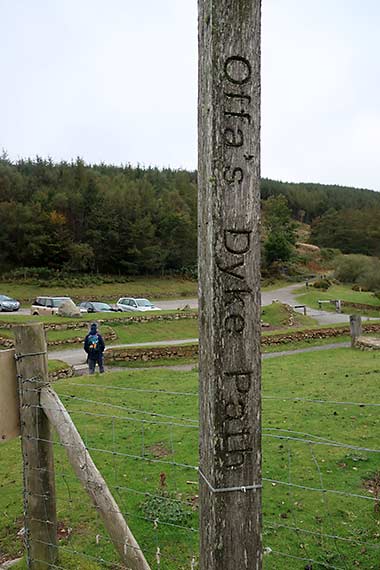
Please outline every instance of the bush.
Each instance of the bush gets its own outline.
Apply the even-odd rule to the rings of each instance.
[[[359,278],[369,271],[372,266],[373,258],[364,255],[356,254],[349,255],[342,255],[337,258],[335,264],[335,277],[340,281],[344,283],[357,283]]]
[[[94,285],[100,285],[104,283],[122,283],[130,281],[130,277],[123,275],[103,275],[87,273],[81,273],[66,271],[62,271],[49,268],[37,268],[22,268],[13,270],[1,276],[1,281],[6,282],[11,281],[29,285],[36,285],[42,287],[84,287]]]
[[[315,288],[327,291],[328,289],[331,285],[332,284],[330,280],[326,279],[321,279],[316,281],[311,285]]]
[[[327,261],[331,261],[337,257],[339,255],[341,255],[341,251],[339,249],[333,248],[321,248],[320,251],[320,255],[322,260]]]
[[[354,254],[349,255],[342,255],[337,259],[335,269],[335,277],[340,281],[344,283],[352,283],[359,288],[354,290],[371,291],[380,290],[380,261],[378,258]]]
[[[360,284],[355,284],[352,286],[352,290],[358,292],[366,292],[368,291],[367,287],[359,285]]]

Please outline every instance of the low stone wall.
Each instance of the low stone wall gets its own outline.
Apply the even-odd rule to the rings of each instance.
[[[73,330],[80,328],[89,328],[92,322],[96,322],[98,325],[103,324],[123,324],[127,325],[133,323],[143,323],[155,321],[170,321],[188,319],[198,319],[198,313],[184,311],[171,314],[148,314],[150,315],[142,314],[131,314],[131,316],[120,318],[111,317],[107,318],[99,318],[95,317],[100,313],[95,313],[91,319],[86,316],[86,320],[74,320],[70,322],[54,323],[44,323],[44,327],[45,331],[50,331]],[[20,323],[11,323],[8,321],[0,321],[0,328],[9,330]]]
[[[0,337],[0,346],[1,346],[7,349],[9,348],[13,348],[14,344],[14,343],[13,339],[5,337]]]
[[[67,345],[80,344],[84,342],[84,335],[78,336],[67,339],[51,340],[47,341],[47,346],[63,346]],[[0,337],[0,346],[7,348],[14,348],[14,339],[5,337]],[[116,332],[112,330],[112,331],[102,334],[105,341],[113,341],[117,340],[117,336]]]
[[[53,382],[56,381],[68,378],[73,377],[75,372],[73,367],[71,366],[67,366],[66,368],[62,368],[51,372],[49,374],[49,380]]]
[[[380,311],[380,306],[378,305],[374,305],[358,303],[345,301],[341,301],[341,306],[345,308],[351,308],[366,311],[364,310],[369,310]]]
[[[104,352],[105,362],[110,364],[120,362],[145,362],[163,359],[167,359],[183,357],[191,358],[198,356],[198,344],[187,345],[132,348],[109,348]],[[312,329],[262,336],[261,341],[262,346],[276,346],[289,343],[330,338],[334,338],[350,335],[350,326],[345,327]],[[363,325],[364,332],[380,332],[380,323]]]
[[[355,343],[355,347],[360,349],[363,350],[380,350],[380,340],[379,338],[369,337],[365,337],[361,336],[357,338]]]
[[[145,362],[163,359],[186,358],[191,358],[198,355],[198,344],[193,344],[191,345],[186,345],[159,347],[143,348],[124,348],[107,349],[104,354],[105,363],[130,362],[134,362],[138,361]]]

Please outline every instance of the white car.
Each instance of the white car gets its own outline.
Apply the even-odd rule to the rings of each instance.
[[[120,298],[116,305],[117,310],[125,312],[130,311],[137,311],[141,312],[152,311],[157,311],[162,309],[156,306],[148,300],[144,298]]]
[[[57,315],[60,307],[65,301],[69,301],[74,302],[68,297],[45,297],[41,296],[36,298],[31,307],[31,314],[40,316],[45,315]]]

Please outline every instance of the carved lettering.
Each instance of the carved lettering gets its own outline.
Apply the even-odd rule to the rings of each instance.
[[[250,81],[252,73],[252,69],[251,65],[247,59],[241,56],[232,56],[227,58],[225,62],[224,69],[225,76],[227,80],[234,84],[242,85]]]
[[[229,265],[222,266],[218,260],[217,265],[219,269],[219,270],[225,273],[237,278],[241,280],[244,280],[245,276],[244,267],[244,258],[243,258],[238,261]],[[240,268],[243,268],[243,271],[239,271]]]
[[[231,373],[226,373],[226,377],[231,377],[235,382],[236,389],[241,393],[247,393],[251,387],[252,379],[252,372],[233,372]]]
[[[247,454],[253,451],[252,427],[249,422],[246,414],[248,401],[248,394],[252,385],[253,375],[252,371],[244,371],[225,372],[225,376],[228,381],[225,386],[225,390],[230,394],[224,408],[223,434],[222,437],[224,442],[223,447],[225,454],[226,465],[230,468],[236,468],[244,465]]]
[[[242,88],[252,79],[252,67],[248,60],[238,54],[225,59],[224,69],[225,85],[223,90],[224,102],[223,114],[224,122],[221,131],[226,157],[234,157],[238,163],[228,162],[223,171],[223,178],[226,189],[228,184],[241,191],[243,182],[247,174],[245,168],[248,160],[253,159],[252,154],[246,143],[249,139],[249,129],[251,128],[253,113],[251,108],[252,96],[245,93]],[[247,308],[252,305],[246,301],[254,294],[247,282],[246,260],[253,246],[252,229],[239,229],[239,221],[231,227],[224,226],[218,242],[217,266],[224,274],[238,279],[234,286],[227,281],[224,285],[224,302],[225,312],[223,324],[227,333],[235,335],[234,342],[240,343],[249,317]],[[223,452],[225,464],[228,468],[235,469],[243,467],[247,457],[253,450],[253,429],[248,420],[250,405],[249,395],[253,381],[253,372],[244,370],[223,373],[224,378],[221,414],[223,418],[221,426],[221,448]],[[243,211],[240,220],[246,219]],[[244,227],[245,222],[241,222],[240,227]],[[229,147],[238,150],[228,151]]]
[[[250,249],[250,241],[251,231],[241,230],[224,230],[224,245],[227,251],[234,254],[243,254],[247,253]]]
[[[245,459],[245,455],[240,452],[239,452],[231,454],[227,454],[225,463],[227,468],[235,469],[244,465]]]
[[[237,148],[243,146],[244,142],[244,137],[243,133],[241,129],[237,129],[236,132],[231,128],[226,128],[223,133],[225,144],[228,146]]]
[[[234,418],[239,418],[243,415],[244,411],[244,406],[243,404],[239,402],[235,402],[231,401],[226,405],[225,412],[227,417]]]
[[[225,318],[225,327],[227,331],[231,333],[236,332],[234,333],[239,333],[243,332],[245,325],[245,320],[243,316],[238,314],[234,314]]]
[[[225,116],[234,117],[247,120],[250,125],[251,121],[251,116],[248,112],[244,110],[243,105],[240,110],[225,110],[224,113]],[[242,103],[247,100],[248,104],[251,102],[251,97],[247,95],[242,94],[230,93],[224,93],[224,96],[229,99],[232,104],[239,99]]]
[[[238,434],[230,435],[227,439],[227,449],[229,452],[240,451],[252,451],[252,444],[251,437],[249,433],[242,433]]]
[[[244,178],[244,173],[243,169],[239,167],[233,168],[232,172],[230,175],[229,172],[231,171],[231,167],[227,167],[224,171],[223,176],[224,179],[227,183],[232,184],[236,181],[240,186]]]

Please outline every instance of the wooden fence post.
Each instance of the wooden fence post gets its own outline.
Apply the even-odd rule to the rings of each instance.
[[[200,410],[201,431],[200,438],[200,570],[260,570],[262,566],[261,523],[260,315],[260,250],[259,227],[260,205],[260,30],[261,0],[199,0],[199,161],[198,166],[199,206]]]
[[[362,335],[362,323],[361,316],[359,315],[350,315],[350,323],[351,345],[352,349],[356,346],[356,342],[358,338]]]
[[[61,443],[65,449],[70,463],[75,473],[97,509],[113,542],[115,547],[128,570],[151,570],[143,553],[128,526],[104,479],[96,467],[71,418],[55,392],[51,389],[46,388],[41,390],[41,403],[58,434]]]
[[[41,388],[48,384],[47,348],[43,325],[38,323],[14,326],[15,335],[16,363],[19,383],[21,436],[24,474],[24,523],[27,553],[28,570],[46,570],[54,565],[58,557],[56,531],[57,527],[53,448],[50,423],[40,405],[40,396]]]

